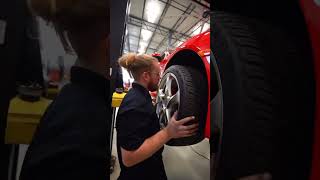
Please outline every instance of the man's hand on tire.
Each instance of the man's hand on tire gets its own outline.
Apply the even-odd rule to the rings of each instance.
[[[179,138],[192,136],[196,134],[198,129],[198,123],[194,123],[190,125],[184,125],[189,122],[195,121],[195,117],[193,116],[184,118],[180,120],[177,120],[177,112],[174,113],[174,114],[168,123],[168,124],[164,129],[170,138]]]

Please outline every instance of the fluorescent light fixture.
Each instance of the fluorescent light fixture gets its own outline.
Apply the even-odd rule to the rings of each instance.
[[[205,23],[203,28],[202,32],[204,32],[210,28],[210,24],[209,23]]]
[[[144,42],[145,41],[149,41],[149,40],[151,37],[153,33],[154,32],[144,29],[142,29],[141,32],[141,36]]]
[[[161,13],[163,8],[163,4],[160,3],[159,0],[148,0],[150,1],[146,2],[145,13],[146,20],[152,23],[156,23],[156,22],[159,17]]]
[[[127,15],[129,15],[131,10],[131,2],[130,0],[127,11]]]
[[[201,22],[199,23],[191,30],[195,32],[192,33],[192,37],[193,36],[197,35],[209,29],[210,28],[210,24],[209,23],[205,23],[202,29],[202,30],[201,32],[201,28],[203,24],[203,22]]]
[[[201,25],[202,23],[201,22],[197,24],[192,30],[193,33],[191,34],[192,36],[197,35],[201,33],[200,30],[201,32]]]
[[[143,41],[140,41],[139,46],[138,52],[140,53],[144,53],[146,49],[147,45],[147,43]]]
[[[177,45],[177,47],[179,46],[184,42],[180,41],[179,41]]]
[[[138,51],[139,54],[143,54],[145,50],[146,49],[143,49],[139,48]]]

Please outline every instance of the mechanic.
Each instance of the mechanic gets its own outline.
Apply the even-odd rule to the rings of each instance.
[[[176,111],[166,127],[160,130],[159,120],[157,116],[148,91],[154,91],[158,89],[158,85],[160,78],[160,68],[157,59],[149,55],[129,53],[119,58],[119,64],[123,67],[128,70],[135,80],[130,90],[123,100],[119,108],[116,125],[117,133],[117,149],[121,171],[118,180],[135,180],[139,179],[144,180],[163,180],[167,179],[162,158],[162,153],[164,144],[173,138],[187,137],[195,134],[198,128],[198,123],[194,123],[188,126],[183,125],[188,122],[194,121],[195,117],[187,117],[178,121],[176,119],[177,113]]]
[[[109,83],[108,63],[109,22],[109,0],[79,0],[75,1],[55,0],[29,0],[29,7],[38,15],[48,21],[52,22],[59,35],[66,50],[74,49],[78,57],[77,64],[71,68],[71,83],[64,86],[57,97],[51,104],[42,118],[36,131],[25,157],[20,177],[21,180],[26,180],[89,179],[100,180],[109,178],[109,172],[110,152],[108,142],[110,134],[111,122]]]

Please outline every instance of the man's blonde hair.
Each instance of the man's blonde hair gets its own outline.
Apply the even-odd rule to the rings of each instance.
[[[143,72],[152,70],[153,64],[155,62],[157,62],[157,59],[149,55],[145,54],[138,54],[132,53],[128,53],[119,58],[119,62],[120,66],[121,66],[129,71],[132,75],[135,80],[138,80]]]

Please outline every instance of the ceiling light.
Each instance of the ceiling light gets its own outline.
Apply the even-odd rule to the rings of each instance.
[[[144,53],[146,49],[147,45],[147,43],[142,41],[140,41],[139,46],[138,52],[140,53]]]
[[[145,16],[147,20],[148,21],[152,23],[156,23],[156,21],[159,17],[162,11],[163,5],[157,0],[150,0],[146,3],[145,12]]]
[[[201,28],[200,26],[197,28],[196,29],[192,34],[193,36],[196,35],[200,34]]]
[[[206,31],[207,30],[210,28],[210,24],[208,23],[207,23],[201,22],[197,24],[192,30],[193,31],[192,36],[194,36]],[[202,24],[203,25],[203,29],[202,26]],[[204,23],[204,26],[203,24]]]
[[[177,47],[181,45],[181,44],[184,42],[180,41],[179,42],[177,45]]]
[[[153,33],[154,32],[144,29],[142,29],[141,32],[141,36],[144,41],[149,41],[149,40],[151,37]]]
[[[203,28],[202,31],[203,32],[204,32],[210,28],[210,24],[209,23],[205,23]]]

